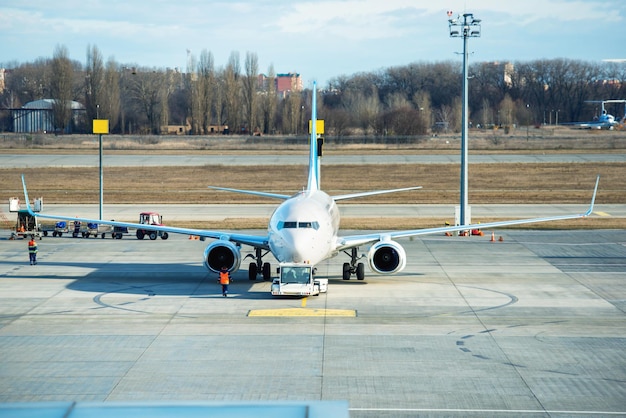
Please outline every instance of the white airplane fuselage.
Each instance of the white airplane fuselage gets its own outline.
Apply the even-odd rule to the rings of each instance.
[[[282,203],[271,216],[268,228],[269,246],[274,257],[281,263],[302,263],[314,265],[336,254],[335,247],[339,225],[339,211],[333,199],[322,190],[300,192]]]

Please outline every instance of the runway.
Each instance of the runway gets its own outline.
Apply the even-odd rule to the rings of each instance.
[[[290,154],[282,153],[270,155],[251,155],[227,153],[215,155],[200,155],[191,153],[187,155],[173,155],[153,154],[129,155],[109,154],[103,151],[103,165],[110,167],[136,167],[224,165],[230,166],[239,165],[247,166],[276,165],[306,165],[308,162],[306,154]],[[559,153],[537,154],[471,154],[468,161],[472,164],[481,163],[557,163],[626,162],[626,153]],[[324,165],[345,164],[459,164],[459,154],[404,154],[400,150],[398,154],[380,154],[364,155],[360,154],[344,155],[333,155],[329,152],[322,159]],[[99,156],[96,149],[93,154],[74,155],[70,154],[0,154],[0,168],[59,167],[99,167]]]
[[[341,263],[348,259],[341,255],[318,266],[318,276],[330,278],[328,294],[306,299],[276,299],[269,296],[269,282],[248,282],[246,267],[236,273],[230,297],[222,298],[215,276],[202,269],[202,252],[207,243],[176,236],[164,241],[54,238],[40,240],[39,265],[29,266],[25,241],[0,240],[0,402],[65,401],[201,401],[348,400],[351,417],[484,416],[626,416],[626,281],[626,240],[623,231],[539,231],[495,230],[503,242],[490,242],[488,236],[471,238],[432,236],[400,241],[409,256],[406,269],[396,276],[367,275],[365,282],[340,280]],[[353,310],[356,316],[304,315],[288,316],[291,311]],[[288,314],[279,316],[250,316],[251,311],[272,309]]]

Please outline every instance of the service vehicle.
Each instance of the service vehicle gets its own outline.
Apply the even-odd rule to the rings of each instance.
[[[17,220],[15,230],[11,232],[11,239],[20,238],[26,238],[32,236],[36,238],[42,239],[43,235],[44,235],[42,227],[38,221],[36,216],[31,216],[28,210],[19,210],[17,213]]]
[[[139,218],[139,224],[146,225],[163,226],[162,221],[162,216],[155,212],[141,212]],[[151,240],[156,240],[157,237],[161,237],[165,241],[168,237],[168,233],[163,231],[157,231],[155,230],[138,228],[136,231],[136,237],[141,240],[147,235]]]
[[[36,214],[32,213],[27,209],[21,209],[20,199],[12,196],[9,200],[9,212],[18,214],[14,230],[11,233],[10,239],[32,237],[41,239],[44,235],[43,227],[38,221]],[[34,210],[31,212],[38,212],[42,210],[43,206],[43,197],[33,199]]]
[[[309,296],[327,292],[328,283],[328,279],[314,279],[314,267],[309,264],[285,263],[281,263],[278,268],[279,276],[273,280],[271,287],[271,294],[275,296],[289,295],[292,296]]]
[[[65,234],[69,233],[69,228],[66,221],[60,221],[56,222],[53,230],[52,231],[52,236],[55,237],[62,237],[63,234]],[[48,231],[44,231],[44,235],[47,236]]]

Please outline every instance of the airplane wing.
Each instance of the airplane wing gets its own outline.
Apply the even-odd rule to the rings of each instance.
[[[342,251],[351,248],[384,240],[424,235],[463,231],[475,229],[497,228],[500,227],[524,224],[581,218],[589,216],[593,211],[594,204],[600,177],[598,174],[595,185],[590,205],[586,212],[578,214],[565,215],[523,219],[503,221],[457,226],[438,227],[412,230],[396,231],[359,235],[354,235],[339,237],[336,246],[336,251]]]
[[[191,235],[208,238],[228,240],[237,243],[261,248],[269,250],[268,240],[268,236],[260,236],[234,233],[222,231],[216,231],[187,228],[182,228],[158,225],[153,225],[134,223],[93,219],[41,213],[35,213],[31,208],[24,176],[22,174],[22,179],[24,194],[28,212],[31,216],[48,219],[75,221],[120,227],[158,231],[178,234]]]

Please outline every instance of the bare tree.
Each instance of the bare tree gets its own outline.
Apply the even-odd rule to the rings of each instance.
[[[302,134],[305,130],[301,123],[302,102],[301,97],[297,92],[293,92],[285,98],[282,103],[283,108],[282,111],[282,132],[285,134]]]
[[[506,94],[504,98],[500,103],[499,107],[499,111],[500,123],[506,127],[511,127],[514,123],[514,116],[516,112],[515,108],[516,108],[515,104],[510,96],[511,95]]]
[[[480,115],[481,127],[486,128],[493,123],[493,112],[488,99],[483,97],[482,104]],[[499,124],[499,120],[494,123]]]
[[[70,124],[71,114],[73,68],[70,60],[68,51],[65,46],[57,45],[55,49],[53,58],[51,64],[51,72],[50,87],[51,97],[54,101],[53,106],[54,126],[63,133]]]
[[[104,65],[102,56],[96,45],[91,46],[90,44],[87,48],[87,53],[85,71],[85,104],[87,116],[87,120],[91,121],[99,116],[98,108],[102,101],[102,95],[104,88]]]
[[[453,129],[454,119],[454,111],[452,107],[448,105],[441,105],[435,112],[436,121],[440,124],[442,130],[446,130]]]
[[[108,59],[104,73],[103,89],[100,95],[100,118],[107,119],[109,120],[109,127],[111,131],[117,131],[120,118],[121,107],[120,90],[120,77],[117,65],[112,57]]]
[[[421,127],[422,125],[425,133],[431,128],[432,124],[432,108],[430,95],[427,91],[423,91],[416,92],[413,98],[413,102],[416,108],[419,112],[419,116]]]
[[[276,121],[277,95],[275,82],[276,76],[273,65],[270,65],[266,79],[266,85],[262,92],[260,108],[261,129],[264,134],[269,134],[274,132]]]
[[[163,102],[166,97],[166,78],[164,74],[154,71],[139,71],[134,75],[130,84],[130,97],[141,113],[145,118],[148,128],[146,131],[155,134],[159,134],[161,124],[163,120],[164,103]]]
[[[381,110],[381,104],[377,93],[375,90],[367,95],[359,91],[349,90],[344,96],[342,102],[346,111],[353,116],[354,123],[362,128],[363,132],[367,134],[369,130],[374,128],[378,115]]]
[[[216,72],[216,76],[214,96],[214,104],[215,116],[218,126],[223,126],[226,122],[225,118],[226,108],[226,96],[225,92],[226,88],[225,77],[225,70],[222,68]]]
[[[213,55],[210,51],[204,50],[201,53],[198,68],[198,77],[197,81],[198,85],[199,103],[199,109],[202,128],[202,132],[207,135],[210,131],[210,126],[213,120],[213,104],[216,80]]]
[[[24,104],[31,101],[46,98],[50,98],[50,81],[50,59],[41,58],[31,63],[22,64],[17,67],[7,76],[6,83],[6,90],[9,94],[8,102],[10,107],[19,107]]]
[[[228,63],[224,71],[224,92],[226,117],[231,130],[235,129],[238,134],[241,128],[241,121],[240,117],[241,109],[240,103],[241,87],[241,74],[239,54],[238,52],[232,52],[229,58]]]
[[[242,81],[243,86],[242,90],[245,108],[245,117],[249,134],[250,132],[251,135],[256,128],[256,117],[255,112],[256,108],[257,88],[259,71],[258,68],[258,55],[247,51],[245,59],[245,75]]]

